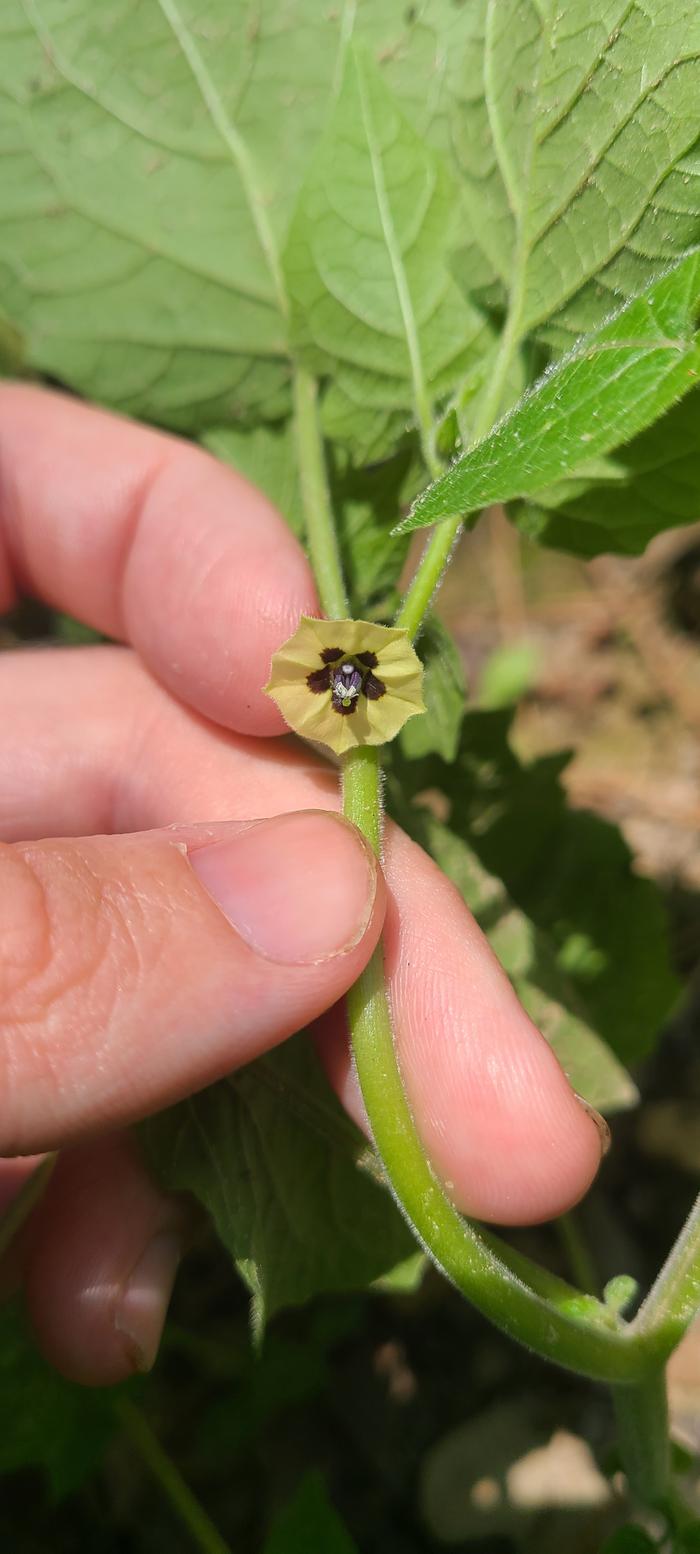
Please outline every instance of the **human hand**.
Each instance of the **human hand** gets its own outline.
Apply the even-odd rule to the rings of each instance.
[[[289,530],[263,497],[236,475],[193,447],[38,389],[4,385],[0,390],[0,613],[23,591],[62,609],[128,645],[0,654],[0,1065],[0,1156],[24,1156],[58,1147],[60,1159],[19,1247],[29,1310],[45,1353],[68,1375],[90,1383],[111,1383],[153,1362],[185,1232],[185,1211],[149,1179],[123,1126],[222,1076],[315,1019],[322,1061],[350,1114],[363,1122],[338,1001],[366,963],[383,927],[401,1070],[425,1146],[460,1208],[483,1219],[522,1224],[560,1214],[584,1193],[600,1163],[600,1133],[522,1008],[462,900],[430,859],[395,827],[388,827],[382,877],[359,835],[337,817],[337,778],[310,750],[288,739],[277,709],[262,693],[272,652],[293,630],[301,613],[320,613],[309,567]],[[29,1166],[5,1160],[4,1195],[9,1198]]]

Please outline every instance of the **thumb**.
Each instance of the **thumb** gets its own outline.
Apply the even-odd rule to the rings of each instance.
[[[311,811],[246,823],[226,823],[123,836],[0,845],[0,1083],[5,1100],[0,1117],[0,1156],[57,1147],[74,1137],[138,1118],[208,1083],[278,1043],[339,999],[360,973],[380,936],[385,902],[383,880],[371,851],[355,828],[330,813]]]

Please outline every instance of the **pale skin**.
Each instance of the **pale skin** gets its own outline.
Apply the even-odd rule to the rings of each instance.
[[[23,1157],[61,1150],[46,1193],[3,1271],[5,1286],[21,1276],[39,1343],[61,1372],[86,1384],[109,1384],[153,1363],[188,1223],[188,1210],[159,1192],[142,1165],[126,1125],[219,1078],[313,1021],[326,1072],[351,1115],[362,1124],[362,1109],[348,1054],[341,1000],[384,932],[396,1037],[404,1080],[426,1150],[458,1207],[486,1220],[521,1225],[557,1216],[582,1197],[599,1167],[602,1136],[529,1019],[457,893],[429,858],[394,827],[388,829],[380,871],[357,833],[339,818],[335,773],[289,736],[274,704],[262,694],[272,653],[292,633],[301,614],[320,613],[311,571],[282,517],[245,480],[187,444],[37,388],[0,386],[0,614],[25,593],[44,599],[125,645],[0,653],[0,1202],[8,1203],[30,1167]]]

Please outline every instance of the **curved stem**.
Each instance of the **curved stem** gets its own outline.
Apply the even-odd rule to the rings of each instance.
[[[422,1245],[440,1268],[482,1312],[506,1332],[543,1355],[585,1375],[619,1384],[643,1381],[654,1361],[654,1331],[634,1331],[594,1298],[577,1291],[499,1243],[498,1238],[463,1219],[444,1192],[427,1159],[406,1097],[396,1054],[385,982],[383,951],[379,948],[348,996],[349,1017],[358,1076],[377,1148],[394,1195]],[[328,491],[318,419],[316,382],[302,369],[296,370],[295,399],[301,479],[308,536],[323,606],[329,615],[342,616],[348,608]],[[382,808],[379,757],[375,747],[361,747],[347,756],[343,764],[343,809],[380,854]],[[424,567],[421,584],[414,586],[414,624],[420,624],[419,596],[427,600],[431,578]],[[446,560],[447,524],[432,539],[434,559],[442,548]]]
[[[122,1397],[115,1402],[115,1410],[125,1431],[181,1521],[188,1531],[201,1554],[231,1554],[230,1546],[224,1541],[213,1523],[182,1477],[179,1471],[158,1440],[145,1417],[128,1398]]]
[[[359,1081],[374,1136],[392,1191],[423,1247],[442,1271],[500,1328],[544,1356],[594,1378],[624,1381],[643,1375],[648,1362],[641,1348],[630,1343],[623,1325],[615,1323],[599,1302],[584,1296],[538,1269],[530,1283],[528,1260],[502,1257],[497,1239],[462,1218],[447,1197],[429,1165],[408,1104],[396,1056],[385,984],[383,954],[380,947],[348,995],[348,1012]],[[348,756],[344,764],[344,812],[367,836],[378,853],[380,846],[380,770],[377,750],[367,746]],[[567,1313],[566,1302],[579,1309]]]

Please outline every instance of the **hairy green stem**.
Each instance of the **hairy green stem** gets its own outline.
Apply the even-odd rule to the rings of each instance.
[[[670,1445],[665,1374],[662,1368],[652,1370],[644,1380],[631,1387],[613,1385],[611,1389],[620,1453],[632,1498],[643,1506],[663,1509],[670,1494]]]
[[[462,515],[446,519],[436,526],[427,543],[415,574],[399,609],[395,624],[407,630],[412,640],[417,636],[433,597],[438,587],[463,524]],[[476,444],[490,431],[498,415],[509,371],[519,343],[524,297],[524,268],[516,266],[516,280],[511,291],[506,321],[496,354],[493,371],[480,402],[471,441]],[[432,462],[427,461],[430,474],[434,477],[438,472]],[[425,438],[421,430],[421,441],[425,447]],[[476,514],[470,522],[476,523]]]
[[[307,541],[320,598],[324,610],[330,618],[347,618],[350,608],[344,582],[336,532],[332,511],[318,417],[317,382],[303,367],[296,367],[294,375],[294,417],[301,491]]]
[[[359,1080],[378,1152],[398,1203],[428,1254],[474,1305],[506,1332],[544,1356],[594,1378],[627,1385],[627,1400],[638,1384],[643,1385],[654,1362],[654,1328],[638,1333],[594,1298],[572,1288],[503,1246],[498,1238],[463,1219],[444,1192],[427,1159],[405,1093],[394,1044],[381,946],[348,996],[349,1019]],[[347,603],[323,463],[315,386],[305,373],[298,373],[295,387],[299,457],[308,536],[324,608],[330,616],[343,614]],[[343,762],[343,809],[379,854],[381,846],[381,776],[377,749],[364,747],[350,753]],[[418,627],[432,590],[430,573],[425,565],[413,587],[413,614],[400,620],[402,625]],[[457,527],[447,541],[448,525],[442,525],[431,542],[433,573],[444,564]]]
[[[700,1310],[700,1194],[656,1280],[630,1327],[630,1332],[636,1337],[643,1338],[659,1364],[663,1363],[677,1346],[690,1323]]]
[[[434,595],[438,588],[455,544],[463,527],[462,514],[446,519],[436,526],[427,542],[415,574],[398,611],[395,624],[408,632],[413,641],[418,635]],[[492,377],[483,398],[474,431],[474,442],[479,441],[490,429],[496,415],[502,397],[504,384],[517,341],[515,314],[508,313],[514,322],[504,330]]]
[[[128,1398],[122,1397],[115,1402],[115,1410],[124,1430],[181,1521],[188,1530],[196,1547],[204,1554],[232,1554],[231,1548],[225,1541],[182,1477],[179,1471],[158,1440],[142,1412]]]
[[[481,1311],[512,1336],[546,1356],[583,1373],[600,1378],[632,1379],[644,1371],[644,1357],[628,1343],[623,1326],[614,1323],[599,1303],[591,1300],[585,1316],[564,1310],[568,1298],[574,1302],[586,1299],[538,1269],[534,1283],[526,1282],[529,1266],[526,1259],[518,1259],[516,1272],[501,1255],[497,1240],[462,1218],[447,1197],[429,1165],[407,1101],[395,1051],[381,947],[348,994],[348,1012],[359,1081],[375,1141],[394,1195],[422,1245],[440,1268]],[[364,832],[378,853],[380,846],[380,770],[377,750],[366,746],[345,758],[343,777],[343,813]]]
[[[434,594],[437,590],[454,545],[461,531],[463,520],[461,515],[444,521],[436,527],[425,548],[420,562],[395,619],[395,625],[406,630],[413,641],[418,635]]]

